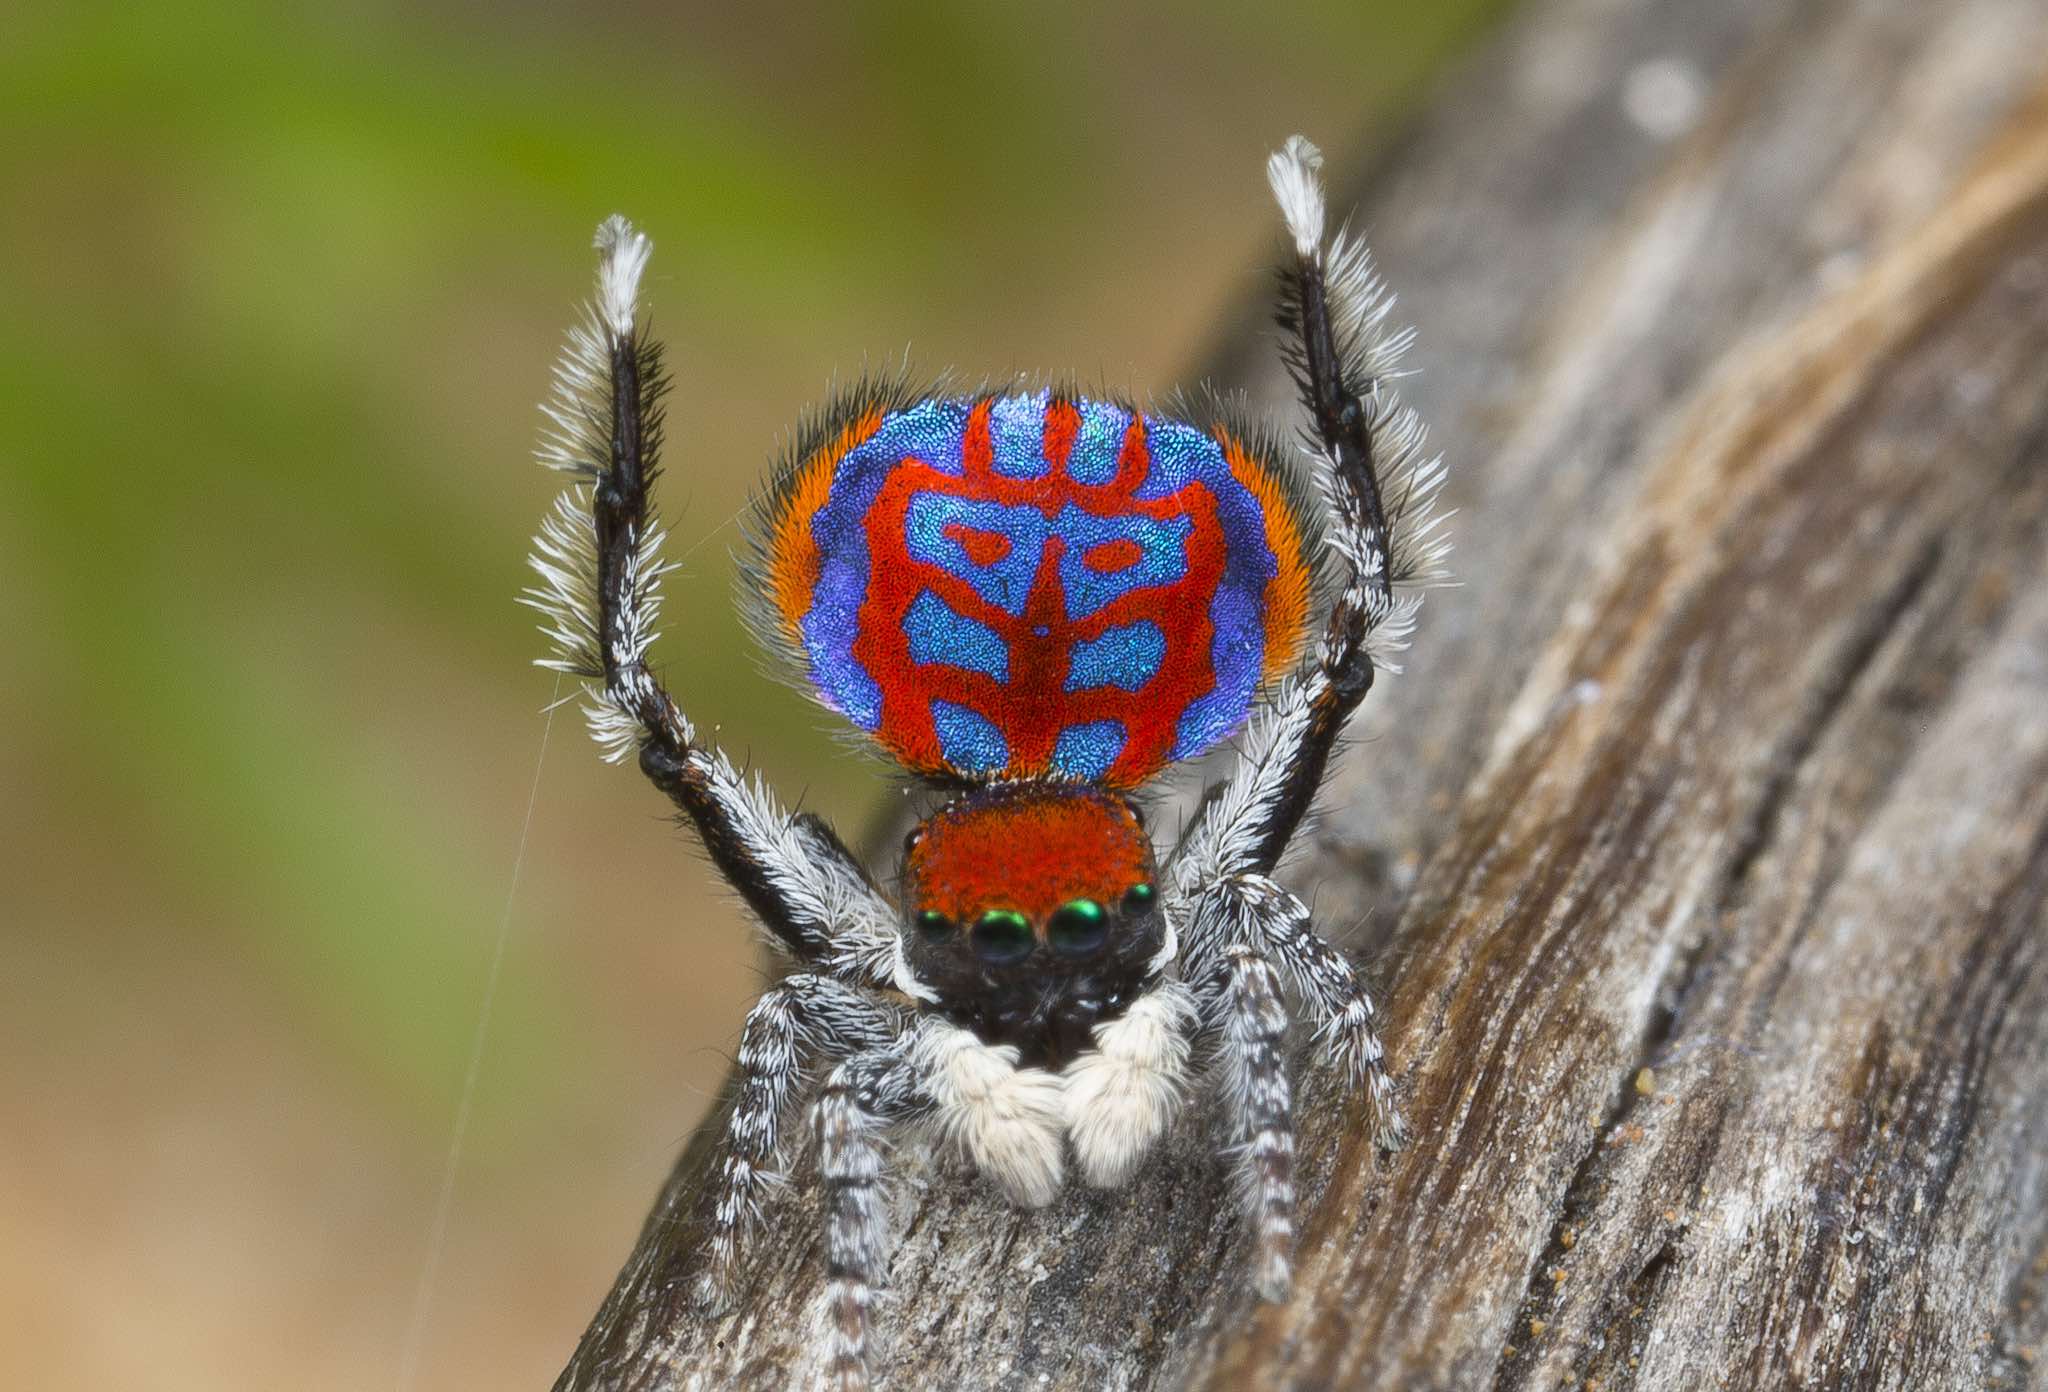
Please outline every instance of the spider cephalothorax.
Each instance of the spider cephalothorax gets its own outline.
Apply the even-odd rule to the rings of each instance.
[[[1387,381],[1409,338],[1384,324],[1389,302],[1358,242],[1326,241],[1316,151],[1297,136],[1267,168],[1294,246],[1283,280],[1284,352],[1308,415],[1302,451],[1215,408],[1176,415],[1044,388],[951,395],[893,383],[863,385],[820,413],[762,498],[741,591],[750,620],[814,693],[942,799],[905,843],[896,904],[820,819],[789,815],[700,736],[647,665],[662,566],[650,499],[665,388],[658,346],[637,333],[638,286],[650,243],[616,217],[599,229],[600,293],[560,366],[544,460],[581,477],[546,521],[535,563],[556,667],[588,681],[592,729],[614,760],[630,753],[694,823],[715,863],[803,971],[783,978],[749,1013],[702,1288],[713,1299],[727,1291],[745,1232],[778,1163],[786,1118],[822,1066],[810,1119],[824,1190],[833,1338],[822,1358],[842,1388],[865,1385],[869,1293],[887,1272],[881,1141],[888,1128],[920,1123],[1026,1206],[1050,1202],[1072,1165],[1092,1185],[1127,1181],[1178,1112],[1196,1039],[1211,1043],[1230,1146],[1254,1236],[1253,1284],[1276,1300],[1289,1283],[1294,1233],[1292,1096],[1283,1055],[1290,985],[1325,1051],[1365,1095],[1383,1145],[1401,1136],[1364,985],[1273,872],[1312,801],[1342,727],[1412,623],[1414,600],[1395,588],[1435,578],[1443,551],[1430,510],[1443,475]],[[1238,735],[1237,761],[1162,860],[1133,797],[1142,784]]]
[[[1161,967],[1171,936],[1160,898],[1153,850],[1135,809],[1121,797],[1083,787],[1048,787],[1026,783],[995,787],[961,796],[921,825],[907,846],[901,880],[907,956],[913,974],[936,994],[935,1006],[991,1044],[1017,1046],[1023,1063],[1058,1066],[1086,1051],[1096,1023],[1119,1017]]]

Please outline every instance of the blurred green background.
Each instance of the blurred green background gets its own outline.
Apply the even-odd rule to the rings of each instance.
[[[511,602],[553,480],[528,461],[550,360],[590,273],[589,231],[616,208],[656,238],[648,296],[677,378],[665,503],[680,558],[661,657],[700,724],[772,770],[782,791],[858,827],[890,786],[755,665],[729,605],[731,523],[789,423],[839,375],[900,358],[969,375],[1058,370],[1142,394],[1176,382],[1257,294],[1278,239],[1259,173],[1264,153],[1299,128],[1350,164],[1496,7],[1496,0],[1304,0],[1258,7],[1206,0],[1170,13],[1063,1],[1022,5],[264,7],[198,4],[14,11],[0,25],[0,578],[8,620],[0,654],[0,1108],[0,1385],[47,1388],[395,1387],[451,1126],[553,692],[529,615]],[[417,1354],[418,1387],[543,1386],[558,1371],[723,1069],[760,968],[752,938],[634,773],[601,766],[570,712],[553,724],[453,1209]]]

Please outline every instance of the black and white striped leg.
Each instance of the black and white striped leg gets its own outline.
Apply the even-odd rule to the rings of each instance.
[[[652,249],[646,237],[615,216],[598,229],[598,290],[586,321],[572,329],[546,410],[553,425],[540,450],[541,459],[575,480],[544,520],[531,563],[540,580],[524,598],[542,613],[552,652],[543,664],[584,681],[591,730],[612,761],[636,755],[643,772],[693,822],[713,862],[768,928],[796,957],[844,979],[920,994],[901,963],[893,911],[850,850],[817,818],[788,815],[759,778],[750,778],[698,732],[658,679],[648,659],[661,604],[663,532],[652,501],[662,442],[666,379],[660,344],[641,330],[639,283]]]
[[[1362,243],[1344,233],[1327,237],[1319,152],[1297,136],[1269,161],[1268,178],[1287,225],[1294,255],[1282,274],[1281,322],[1290,335],[1282,351],[1307,417],[1306,436],[1330,515],[1326,543],[1338,558],[1340,585],[1332,599],[1313,663],[1288,678],[1245,739],[1238,768],[1197,814],[1175,855],[1177,883],[1189,895],[1225,876],[1247,872],[1269,874],[1282,857],[1321,785],[1335,743],[1381,669],[1406,645],[1420,596],[1399,590],[1442,582],[1445,548],[1435,504],[1445,476],[1440,458],[1425,454],[1421,419],[1397,400],[1392,385],[1412,335],[1388,322],[1392,301]]]
[[[883,1182],[885,1128],[919,1110],[920,1096],[912,1068],[899,1049],[849,1059],[834,1071],[812,1109],[820,1176],[824,1186],[830,1332],[827,1385],[839,1392],[863,1392],[867,1387],[869,1309],[886,1273],[889,1239]]]
[[[1253,945],[1278,964],[1316,1020],[1318,1041],[1337,1062],[1349,1084],[1366,1092],[1372,1111],[1374,1141],[1384,1149],[1395,1150],[1406,1142],[1406,1128],[1385,1067],[1385,1052],[1375,1028],[1375,1007],[1363,980],[1344,954],[1314,931],[1309,910],[1297,896],[1265,875],[1247,874],[1230,878],[1216,887],[1211,901],[1227,921],[1220,926],[1228,941]]]
[[[699,1298],[717,1307],[726,1304],[732,1294],[737,1261],[765,1190],[779,1181],[778,1159],[783,1122],[815,1057],[839,1059],[884,1047],[903,1030],[903,1012],[838,981],[812,973],[789,976],[761,997],[749,1013],[738,1050],[739,1087],[730,1119],[711,1218],[709,1263],[698,1287]]]
[[[1243,1205],[1254,1240],[1254,1287],[1264,1300],[1284,1299],[1291,1279],[1295,1232],[1295,1147],[1291,1088],[1285,1067],[1284,1046],[1288,1017],[1276,972],[1262,954],[1240,944],[1225,950],[1215,980],[1211,1005],[1221,1043],[1219,1062],[1232,1129]]]

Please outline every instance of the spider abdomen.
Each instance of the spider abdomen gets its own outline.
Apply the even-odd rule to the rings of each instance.
[[[784,471],[756,519],[761,543],[749,592],[761,629],[791,657],[819,696],[916,773],[967,780],[1062,779],[1133,788],[1168,763],[1198,756],[1240,728],[1260,691],[1290,666],[1304,644],[1315,568],[1309,495],[1294,475],[1287,451],[1223,422],[1199,425],[1107,402],[1040,391],[973,397],[916,397],[875,387],[828,411],[811,447]]]

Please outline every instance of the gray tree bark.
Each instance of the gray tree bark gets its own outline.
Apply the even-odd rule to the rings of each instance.
[[[1381,679],[1290,880],[1376,975],[1415,1141],[1396,1157],[1377,1156],[1329,1079],[1302,1057],[1305,1222],[1294,1298],[1262,1307],[1244,1283],[1245,1242],[1200,1112],[1128,1187],[1021,1214],[949,1164],[905,1150],[878,1372],[891,1388],[1967,1388],[2036,1386],[2048,1339],[2048,279],[2048,8],[2037,0],[1537,1],[1448,82],[1412,132],[1371,169],[1337,174],[1422,340],[1405,388],[1452,461],[1459,589],[1431,597],[1406,676]],[[755,1242],[740,1310],[716,1319],[691,1308],[704,1180],[722,1109],[689,1146],[559,1389],[808,1386],[820,1329],[816,1202],[802,1171]],[[1281,409],[1287,396],[1249,306],[1215,369]]]

